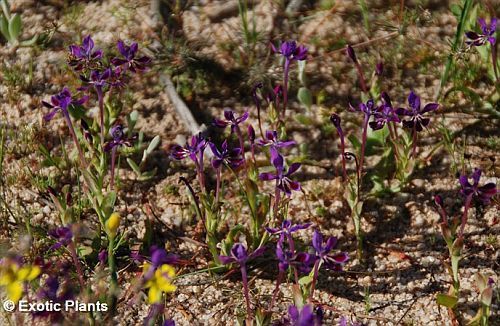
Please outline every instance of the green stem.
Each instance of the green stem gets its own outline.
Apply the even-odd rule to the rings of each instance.
[[[117,274],[115,258],[114,253],[114,237],[109,237],[108,248],[108,266],[110,270],[111,281],[110,286],[110,292],[109,290],[110,295],[108,299],[109,310],[112,315],[116,312],[117,295],[118,285],[118,278]]]
[[[464,32],[466,19],[473,2],[472,0],[465,0],[464,4],[458,24],[451,50],[448,56],[445,68],[442,75],[441,79],[435,98],[435,100],[439,99],[440,95],[441,95],[442,89],[445,85],[448,79],[451,67],[453,62],[454,56]]]

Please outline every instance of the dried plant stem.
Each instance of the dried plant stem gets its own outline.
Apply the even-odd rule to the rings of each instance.
[[[84,281],[82,268],[77,255],[74,240],[68,245],[68,246],[71,256],[76,267],[79,283],[82,290],[85,288],[85,283]]]

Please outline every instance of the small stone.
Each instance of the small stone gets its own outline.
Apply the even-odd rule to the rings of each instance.
[[[44,206],[42,210],[44,214],[49,215],[51,213],[51,209],[50,206],[46,205],[47,206]]]
[[[425,221],[422,215],[421,214],[417,214],[413,222],[413,226],[418,227],[422,227],[425,223]]]
[[[360,284],[364,286],[370,286],[372,282],[372,280],[371,276],[366,276],[360,280]]]
[[[425,181],[422,179],[413,179],[412,183],[413,183],[414,186],[419,188],[423,188],[425,184]]]
[[[424,267],[428,267],[435,264],[436,259],[434,257],[430,256],[427,256],[423,258],[422,257],[421,262]]]

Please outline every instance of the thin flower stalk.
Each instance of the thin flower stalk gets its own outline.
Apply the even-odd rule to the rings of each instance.
[[[253,321],[253,316],[251,307],[249,290],[248,285],[248,278],[246,266],[247,262],[252,259],[263,254],[265,247],[258,248],[249,255],[246,248],[242,243],[237,243],[233,245],[230,251],[230,256],[226,256],[222,255],[218,257],[223,264],[228,264],[235,263],[239,265],[242,278],[243,288],[247,310],[247,323]]]
[[[340,140],[341,150],[342,168],[343,176],[343,180],[347,180],[348,179],[346,167],[345,148],[345,142],[344,135],[343,131],[341,127],[341,118],[337,114],[333,114],[330,116],[330,120],[334,126],[335,126]]]
[[[352,60],[355,65],[358,75],[360,83],[362,89],[365,94],[368,94],[369,92],[364,75],[363,70],[358,60],[357,59],[355,52],[352,46],[348,45],[347,44],[346,51],[348,57]]]

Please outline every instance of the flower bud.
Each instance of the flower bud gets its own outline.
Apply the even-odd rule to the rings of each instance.
[[[338,129],[340,128],[341,120],[340,116],[334,113],[330,116],[330,120],[334,126]]]
[[[357,63],[357,60],[355,52],[353,48],[351,47],[353,46],[348,45],[347,46],[346,50],[347,54],[351,60],[355,63]]]
[[[105,223],[106,230],[109,236],[114,238],[116,236],[117,230],[119,226],[120,222],[120,217],[119,213],[115,212],[111,214],[111,215]]]
[[[253,144],[255,140],[255,131],[252,125],[249,125],[248,128],[248,135],[250,143]]]

